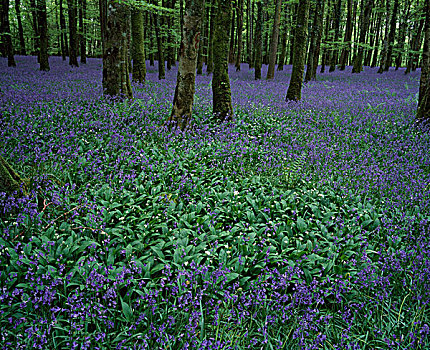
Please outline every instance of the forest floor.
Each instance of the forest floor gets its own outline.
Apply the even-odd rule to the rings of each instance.
[[[380,74],[370,67],[360,74],[351,74],[351,66],[343,72],[317,74],[317,80],[304,85],[300,103],[284,102],[292,67],[276,73],[274,81],[256,81],[245,63],[239,73],[231,65],[230,72],[235,119],[230,125],[218,125],[211,119],[211,76],[197,76],[193,133],[169,132],[161,126],[170,114],[177,72],[175,67],[159,82],[156,67],[149,66],[146,85],[133,84],[134,100],[122,102],[102,98],[102,60],[89,59],[87,64],[75,69],[57,57],[50,58],[51,72],[39,72],[35,57],[17,57],[17,68],[6,68],[6,60],[0,57],[0,153],[23,177],[32,179],[31,195],[17,200],[0,196],[0,345],[2,349],[383,349],[430,349],[430,132],[414,125],[420,71],[405,75],[403,69]]]

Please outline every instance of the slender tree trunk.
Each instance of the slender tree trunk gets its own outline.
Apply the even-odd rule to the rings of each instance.
[[[294,4],[290,7],[291,11],[291,22],[290,41],[289,60],[289,64],[291,65],[293,64],[294,48],[295,32],[296,28],[297,12],[298,4]]]
[[[328,51],[327,44],[329,40],[329,33],[331,18],[330,16],[331,2],[332,1],[328,0],[327,9],[327,14],[325,20],[326,20],[325,24],[324,39],[324,46],[322,52],[322,59],[320,73],[324,73],[325,71],[325,67],[327,59]]]
[[[278,43],[280,26],[281,6],[281,0],[276,0],[275,5],[275,10],[274,21],[271,39],[270,48],[270,52],[268,70],[266,78],[268,80],[274,79],[275,66],[276,62]]]
[[[243,17],[243,1],[245,0],[238,0],[237,15],[237,53],[235,67],[236,67],[236,71],[240,71],[241,58],[242,54],[242,37]]]
[[[382,29],[381,27],[382,23],[382,19],[381,16],[378,16],[377,20],[375,44],[373,51],[373,57],[370,65],[372,69],[373,68],[376,67],[378,59],[378,55],[380,38]]]
[[[156,14],[153,14],[155,25],[155,29],[157,45],[158,55],[158,79],[160,80],[165,79],[165,62],[163,46],[162,36],[160,32],[159,33],[161,26],[161,22],[160,15]]]
[[[288,34],[286,26],[285,26],[282,31],[281,40],[281,52],[279,58],[277,67],[277,71],[283,71],[284,66],[286,57],[287,47],[287,36]],[[285,9],[285,16],[287,15],[287,11]],[[286,19],[285,17],[285,21],[286,23]]]
[[[373,53],[377,55],[379,42],[379,36],[381,23],[381,19],[379,15],[376,19],[375,29],[370,32],[372,33],[376,33],[376,36],[375,34],[371,35],[370,40],[370,46],[373,48],[370,48],[367,54],[367,57],[365,61],[365,65],[370,66],[372,65],[372,55]]]
[[[315,79],[316,75],[316,71],[318,63],[318,59],[320,47],[324,7],[324,1],[322,0],[316,3],[316,8],[315,8],[311,35],[309,52],[307,60],[307,67],[305,77],[305,82]]]
[[[203,49],[204,45],[203,44],[203,40],[201,40],[201,43],[200,41],[199,46],[197,58],[197,73],[198,75],[202,75],[203,71]],[[203,33],[204,35],[205,31],[204,26],[205,26],[204,22],[206,22],[204,20],[206,16],[205,9],[205,7],[203,7],[203,9],[201,12],[201,19],[200,23],[201,27],[201,33]],[[202,38],[203,39],[203,35]]]
[[[48,55],[48,31],[47,33],[48,28],[47,19],[46,0],[38,0],[38,25],[40,36],[39,43],[40,41],[40,71],[49,71],[50,69]]]
[[[235,12],[233,9],[232,11],[230,31],[230,43],[229,54],[228,59],[229,63],[234,63],[235,51]]]
[[[230,82],[228,72],[228,58],[229,48],[228,50],[229,36],[228,29],[231,22],[232,5],[230,0],[217,0],[217,8],[215,20],[214,47],[214,70],[212,82],[213,102],[213,113],[219,121],[232,120],[233,114],[233,110],[231,96]]]
[[[144,40],[144,30],[143,11],[139,9],[132,9],[131,14],[132,45],[132,52],[133,62],[132,79],[137,82],[144,83],[146,78],[146,70]]]
[[[201,26],[204,16],[204,0],[186,0],[186,5],[180,51],[178,72],[172,112],[168,122],[177,124],[174,126],[179,128],[183,131],[188,125],[191,119],[195,87],[196,68],[201,30]]]
[[[128,98],[132,98],[131,88],[128,76],[127,40],[128,34],[129,8],[124,3],[120,3],[114,0],[109,0],[107,8],[106,28],[106,32],[104,36],[105,42],[105,49],[103,57],[103,90],[104,94],[112,97],[117,96]]]
[[[364,48],[363,46],[365,43],[366,34],[368,30],[373,4],[373,0],[367,0],[363,13],[363,18],[359,18],[362,25],[360,32],[359,45],[356,57],[354,63],[352,73],[360,73],[363,68],[362,61],[363,63]]]
[[[16,63],[14,57],[14,50],[13,50],[11,34],[9,20],[9,0],[2,0],[1,3],[1,19],[0,17],[1,23],[1,33],[0,38],[2,42],[2,52],[8,59],[8,67],[15,67]]]
[[[300,0],[298,5],[297,18],[297,24],[295,36],[295,47],[293,61],[293,68],[290,82],[286,97],[286,101],[299,101],[301,98],[301,93],[303,78],[305,62],[308,27],[309,10],[310,6],[310,0]]]
[[[17,18],[18,27],[19,37],[20,47],[19,54],[22,55],[26,55],[26,51],[25,44],[23,27],[22,23],[21,12],[21,4],[20,6],[21,0],[15,0],[15,10]]]
[[[390,11],[391,6],[390,1],[392,0],[386,0],[386,8],[387,18],[385,26],[384,40],[383,47],[383,51],[381,52],[380,65],[380,66],[377,72],[378,73],[382,74],[384,70],[385,64],[387,57],[388,48],[389,44],[389,33],[390,25],[389,27]]]
[[[255,39],[254,43],[255,53],[255,80],[257,80],[261,79],[262,54],[262,31],[263,9],[263,5],[261,1],[260,1],[258,2],[257,3],[257,19],[255,31]]]
[[[385,62],[384,71],[388,71],[390,67],[392,64],[392,56],[395,37],[397,21],[397,15],[399,4],[399,0],[394,0],[394,4],[393,11],[390,24],[390,29],[388,37],[388,45],[386,57]]]
[[[63,0],[59,0],[59,13],[60,21],[61,41],[62,59],[66,61],[66,56],[68,56],[68,45],[67,34],[66,23],[64,13],[63,4]]]
[[[86,15],[86,0],[79,0],[80,2],[79,15],[79,20],[80,36],[79,34],[80,42],[80,54],[81,56],[80,61],[82,64],[86,64],[86,57],[87,59],[86,50],[86,27],[85,23]]]
[[[400,26],[399,31],[399,39],[397,43],[396,50],[397,51],[395,61],[395,69],[398,70],[402,63],[402,55],[404,51],[404,46],[406,38],[407,24],[409,22],[410,8],[410,4],[408,4],[405,13],[401,18]]]
[[[339,63],[341,72],[342,71],[344,71],[346,67],[346,63],[350,53],[351,47],[351,41],[353,29],[353,18],[352,20],[353,12],[353,0],[347,0],[347,19],[344,40],[344,46],[342,50]]]
[[[254,33],[255,29],[254,24],[255,2],[254,1],[248,0],[250,3],[251,8],[250,11],[250,26],[249,30],[250,34],[250,38],[248,44],[250,49],[249,58],[249,69],[255,68],[254,67],[255,60],[254,55],[255,52],[254,47]]]
[[[155,62],[154,48],[155,44],[154,43],[154,35],[155,25],[154,16],[151,14],[153,13],[147,13],[147,15],[149,19],[150,26],[149,27],[149,42],[150,52],[149,54],[150,66],[154,66],[155,65],[154,60]]]
[[[253,65],[251,64],[252,60],[252,28],[251,30],[252,25],[252,21],[251,12],[252,14],[251,7],[252,5],[251,0],[247,0],[246,23],[246,44],[247,54],[246,52],[247,57],[248,69],[252,68]]]
[[[36,0],[30,0],[31,12],[33,31],[34,29],[33,46],[33,50],[32,54],[33,54],[37,55],[38,63],[40,63],[40,52],[39,37],[38,18],[38,14],[37,16],[38,10],[36,4]]]
[[[335,44],[333,45],[332,52],[331,61],[330,65],[329,72],[331,72],[335,71],[337,63],[338,55],[338,50],[336,42],[339,40],[340,27],[341,15],[342,4],[342,0],[338,0],[338,2],[335,8],[334,29],[335,33],[334,34],[334,40]]]
[[[67,0],[68,5],[69,25],[69,65],[73,66],[78,67],[77,54],[78,43],[77,36],[77,18],[76,0]]]
[[[417,119],[418,121],[422,121],[426,123],[430,122],[430,1],[426,1],[424,7],[425,5],[425,22],[424,31],[425,35],[424,42],[422,62],[422,68],[420,80],[419,98],[418,102]]]
[[[213,55],[214,26],[215,18],[215,13],[214,0],[210,0],[210,30],[209,34],[208,55],[208,60],[206,72],[207,74],[211,74],[213,71],[214,66]]]

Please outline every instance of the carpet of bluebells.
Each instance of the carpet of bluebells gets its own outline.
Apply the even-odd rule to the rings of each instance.
[[[162,125],[170,113],[176,79],[176,67],[167,72],[166,80],[157,80],[157,68],[149,66],[146,85],[133,84],[133,101],[108,100],[101,95],[101,59],[89,59],[87,64],[75,69],[57,57],[50,57],[51,72],[39,72],[35,57],[17,57],[17,68],[8,68],[5,58],[0,59],[0,153],[30,184],[30,194],[19,199],[0,194],[0,349],[430,349],[430,131],[414,124],[420,71],[405,75],[402,69],[381,74],[367,67],[363,73],[353,75],[350,71],[319,74],[318,79],[303,86],[302,102],[287,104],[284,99],[291,74],[291,65],[276,74],[274,81],[255,81],[246,64],[239,73],[229,67],[235,116],[232,123],[218,124],[211,115],[211,75],[197,76],[193,128],[187,133],[169,131]]]

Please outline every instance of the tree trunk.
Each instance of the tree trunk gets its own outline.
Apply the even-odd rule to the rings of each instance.
[[[249,69],[253,67],[252,60],[252,37],[253,39],[252,32],[252,24],[253,20],[252,15],[252,8],[253,4],[252,4],[251,0],[247,0],[246,23],[246,39],[247,59],[248,67]]]
[[[294,40],[295,46],[293,61],[293,68],[290,82],[286,97],[286,101],[299,101],[301,98],[301,93],[303,78],[305,62],[308,27],[309,10],[310,6],[310,0],[300,0],[297,13],[297,23]]]
[[[243,18],[243,0],[238,0],[237,15],[237,53],[235,67],[236,67],[236,71],[240,71],[241,58],[242,52],[242,38]]]
[[[328,0],[327,13],[325,20],[326,20],[325,24],[324,37],[324,44],[322,52],[322,59],[320,73],[324,73],[325,71],[326,60],[328,52],[327,43],[329,39],[329,32],[331,19],[330,14],[330,6],[331,2],[332,1]]]
[[[195,90],[195,84],[197,57],[199,48],[199,44],[201,32],[201,26],[204,15],[204,0],[186,0],[185,7],[185,12],[183,30],[181,37],[181,41],[177,79],[172,111],[167,123],[175,123],[174,127],[179,127],[183,132],[191,121],[193,103]]]
[[[24,33],[22,23],[20,4],[20,0],[15,0],[15,10],[17,18],[18,27],[19,37],[20,47],[19,54],[22,55],[26,55],[26,50],[25,46]]]
[[[293,64],[294,48],[295,33],[297,16],[297,11],[298,5],[296,4],[292,4],[294,5],[290,6],[291,12],[291,22],[290,41],[289,64],[291,65]]]
[[[331,72],[335,71],[337,63],[338,51],[336,42],[339,40],[340,24],[341,16],[342,0],[338,0],[338,2],[335,8],[334,29],[335,33],[334,34],[334,42],[332,49],[331,63],[330,64],[329,72]]]
[[[1,50],[2,54],[8,58],[8,67],[15,67],[16,65],[14,58],[14,50],[13,50],[11,34],[9,20],[9,0],[1,0],[1,7],[0,12],[1,16],[0,20],[1,26],[0,38],[1,44]]]
[[[199,44],[199,46],[197,58],[197,74],[202,76],[203,72],[203,37],[205,32],[204,27],[205,29],[205,19],[206,15],[205,11],[205,7],[202,8],[201,15],[200,25],[201,27],[201,33],[203,33],[203,35],[201,35],[201,41]],[[184,21],[186,20],[184,17]]]
[[[31,11],[32,23],[34,33],[33,42],[33,50],[32,54],[33,54],[37,55],[38,59],[38,64],[40,61],[40,55],[39,49],[40,51],[39,38],[38,17],[38,10],[36,4],[36,0],[30,0]]]
[[[59,0],[59,7],[60,27],[61,45],[62,57],[63,61],[66,60],[66,56],[68,56],[68,46],[66,23],[64,13],[63,4],[63,0]]]
[[[270,46],[270,52],[268,70],[266,78],[268,80],[274,79],[274,75],[277,53],[278,43],[280,26],[281,6],[281,0],[276,0],[275,14]]]
[[[377,19],[376,17],[376,22],[373,29],[370,32],[370,40],[369,44],[372,48],[369,49],[365,60],[364,63],[365,66],[371,66],[372,60],[372,54],[375,49],[376,49],[376,55],[377,53],[377,47],[379,43],[379,35],[381,22],[380,17],[379,15]],[[374,32],[375,33],[377,34],[375,36]]]
[[[390,11],[391,6],[390,1],[392,0],[386,0],[386,9],[387,17],[385,27],[383,49],[381,53],[380,64],[380,66],[377,72],[378,73],[382,74],[384,70],[385,64],[387,57],[388,48],[389,44],[389,33],[390,25],[389,27]]]
[[[419,95],[417,115],[417,119],[418,121],[427,123],[430,122],[430,1],[425,1],[425,21],[424,34],[425,34],[423,51],[422,64],[422,69],[421,73]]]
[[[282,31],[281,42],[281,52],[279,58],[277,67],[277,71],[283,71],[284,66],[286,57],[287,47],[287,36],[288,34],[287,29],[285,26]],[[286,16],[287,12],[285,9],[285,14]]]
[[[235,12],[236,11],[232,10],[231,20],[230,39],[230,43],[229,54],[228,59],[229,63],[234,63],[235,51]]]
[[[146,78],[146,71],[144,39],[144,30],[143,11],[139,9],[132,9],[131,14],[132,45],[132,55],[133,59],[132,76],[133,81],[144,83]]]
[[[231,20],[232,5],[230,0],[217,0],[217,7],[215,19],[215,28],[213,49],[214,51],[214,70],[212,82],[213,102],[213,113],[219,121],[232,120],[233,112],[231,96],[230,82],[228,72],[229,35],[228,30]]]
[[[401,18],[400,26],[399,31],[399,39],[397,43],[396,50],[397,51],[395,61],[395,69],[398,70],[402,63],[402,55],[404,50],[404,46],[406,38],[407,25],[409,22],[410,9],[410,5],[409,3],[405,12],[406,12]]]
[[[16,171],[12,168],[4,158],[0,154],[0,192],[3,192],[9,195],[16,193],[19,198],[23,194],[27,194],[27,187],[24,180],[20,177]]]
[[[160,80],[165,79],[165,61],[163,47],[162,35],[160,34],[161,22],[160,15],[156,14],[153,14],[155,25],[155,29],[157,45],[158,57],[158,79]]]
[[[255,65],[254,63],[255,69],[255,80],[257,80],[261,79],[262,54],[262,31],[263,9],[263,5],[261,1],[257,2],[257,19],[255,31],[255,38],[254,42],[255,54]]]
[[[350,53],[351,47],[351,41],[353,29],[353,18],[352,20],[353,12],[353,0],[347,0],[347,19],[344,40],[344,47],[343,47],[339,63],[341,72],[342,71],[344,71],[346,67],[346,63]]]
[[[375,44],[373,51],[373,57],[369,67],[373,68],[376,67],[378,59],[378,55],[380,38],[382,29],[381,27],[382,21],[382,17],[380,14],[377,19],[376,33]]]
[[[361,24],[362,24],[360,32],[359,45],[356,57],[354,63],[352,73],[360,73],[363,68],[362,64],[363,60],[364,50],[363,46],[365,43],[366,34],[368,30],[373,4],[373,0],[367,0],[363,13],[363,15],[360,19]]]
[[[213,71],[214,66],[213,57],[213,44],[214,30],[215,12],[215,8],[213,2],[215,0],[210,0],[210,25],[209,29],[210,29],[209,35],[208,52],[208,59],[206,71],[207,74],[211,74]]]
[[[38,25],[40,36],[39,42],[40,44],[40,71],[49,71],[50,69],[49,63],[48,48],[48,34],[47,32],[48,28],[47,19],[46,0],[38,0]]]
[[[78,0],[80,1],[79,14],[79,25],[80,33],[79,37],[80,45],[80,61],[82,64],[86,64],[86,29],[85,21],[86,17],[86,0]]]
[[[388,45],[386,57],[385,62],[384,71],[388,71],[390,67],[392,64],[392,58],[393,48],[395,36],[397,21],[397,15],[399,4],[399,0],[394,0],[394,4],[393,11],[390,24],[390,31],[388,37]]]
[[[118,96],[128,98],[132,98],[131,87],[129,81],[128,74],[127,41],[128,31],[129,9],[124,3],[120,3],[114,0],[109,0],[107,9],[106,32],[104,36],[105,40],[105,51],[103,55],[103,90],[104,94],[113,97]]]
[[[77,17],[76,0],[67,0],[68,5],[69,25],[69,65],[76,67],[78,67],[77,54],[78,45],[77,34]]]
[[[322,32],[323,17],[324,7],[324,0],[322,0],[317,2],[314,14],[310,44],[309,52],[307,60],[307,67],[305,77],[305,82],[315,79],[318,62]]]

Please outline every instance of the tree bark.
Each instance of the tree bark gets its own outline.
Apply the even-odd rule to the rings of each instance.
[[[215,12],[215,8],[213,2],[215,0],[210,0],[210,20],[208,44],[208,59],[207,63],[206,72],[207,74],[211,74],[213,71],[214,66],[213,57],[213,38],[214,30]]]
[[[281,6],[281,0],[276,0],[276,4],[274,17],[274,21],[271,39],[270,48],[270,52],[268,70],[266,78],[268,80],[274,79],[274,76],[276,60],[278,44],[280,26]]]
[[[389,31],[390,25],[389,27],[390,11],[391,5],[390,0],[386,0],[386,9],[387,17],[385,27],[384,40],[383,45],[383,49],[381,53],[380,62],[380,66],[377,72],[378,73],[382,74],[384,70],[385,64],[387,57],[388,48],[389,44]]]
[[[18,27],[19,37],[20,47],[19,54],[22,55],[26,55],[26,51],[25,44],[23,26],[22,27],[21,9],[20,0],[15,0],[15,10],[17,18]]]
[[[242,54],[242,38],[243,18],[243,0],[238,0],[237,15],[237,53],[235,67],[236,67],[236,71],[240,71],[241,58]]]
[[[293,68],[290,82],[286,97],[286,101],[299,101],[301,98],[301,93],[303,78],[305,62],[308,27],[309,10],[310,6],[310,0],[300,0],[297,13],[297,23],[294,40],[295,46],[293,61]]]
[[[203,44],[203,39],[205,31],[205,19],[206,15],[205,10],[205,6],[204,6],[201,12],[201,19],[200,23],[201,29],[201,33],[203,33],[203,35],[201,35],[201,41],[199,44],[199,46],[197,58],[197,74],[202,76],[203,72],[203,53],[204,55],[203,49],[204,45]]]
[[[392,63],[392,58],[393,48],[396,30],[397,20],[397,15],[399,4],[399,0],[394,0],[394,4],[393,11],[390,24],[390,31],[388,37],[388,45],[386,57],[385,62],[384,71],[388,71]]]
[[[363,67],[362,63],[363,61],[364,50],[363,46],[365,43],[366,34],[368,30],[373,4],[373,0],[367,0],[363,13],[363,15],[360,19],[361,24],[362,24],[360,32],[359,45],[356,57],[354,63],[352,73],[359,73],[362,71]]]
[[[263,6],[262,1],[258,1],[260,2],[257,2],[257,19],[255,31],[255,38],[254,43],[255,55],[254,53],[255,59],[255,80],[257,80],[261,79],[262,54],[262,30],[263,10]]]
[[[132,9],[131,14],[132,45],[132,54],[133,58],[132,77],[133,81],[144,83],[146,78],[146,69],[144,39],[144,30],[143,11],[139,9]]]
[[[212,82],[213,102],[213,114],[220,122],[226,120],[232,120],[233,114],[233,110],[231,96],[230,82],[228,72],[229,34],[228,29],[231,22],[232,5],[230,0],[217,0],[217,7],[215,19],[215,27],[213,48],[214,52],[214,69]]]
[[[197,60],[201,31],[201,27],[204,11],[204,0],[186,0],[185,5],[185,10],[183,28],[181,39],[178,73],[172,111],[168,122],[170,126],[176,127],[183,131],[186,129],[190,122],[192,115],[192,111],[195,89],[195,84]]]
[[[1,32],[0,38],[2,43],[1,48],[2,54],[8,58],[8,67],[15,67],[16,63],[14,57],[14,52],[12,44],[12,40],[11,35],[9,19],[9,0],[1,0],[1,10],[0,12],[1,16],[0,21],[1,19]]]
[[[340,24],[341,16],[342,0],[338,0],[338,2],[335,8],[334,29],[335,33],[334,34],[334,42],[332,49],[332,53],[330,65],[329,72],[331,72],[335,71],[337,63],[338,51],[336,42],[339,40]]]
[[[305,82],[316,79],[316,72],[318,64],[318,60],[322,33],[322,29],[324,8],[324,0],[322,0],[317,2],[314,14],[310,44],[309,52],[307,60],[307,67],[305,77]]]
[[[77,17],[76,0],[67,0],[68,5],[69,25],[69,65],[76,67],[78,67],[77,54],[78,49],[77,30]]]
[[[85,23],[86,15],[86,0],[78,0],[80,1],[79,14],[79,25],[80,33],[79,37],[80,47],[80,61],[82,64],[86,64],[86,57],[87,59],[86,50],[86,27]]]
[[[351,47],[351,41],[353,29],[353,18],[352,20],[353,12],[353,0],[347,0],[347,19],[344,40],[344,45],[339,62],[341,72],[342,71],[344,71],[346,67],[346,63],[350,53]]]
[[[418,104],[417,117],[417,121],[426,123],[430,122],[430,2],[426,0],[425,5],[425,18],[424,35],[425,33],[423,52],[422,63],[422,67],[420,81],[419,97]]]
[[[49,71],[50,69],[49,63],[48,48],[48,34],[47,32],[48,28],[47,19],[46,0],[38,0],[38,25],[40,36],[39,40],[40,46],[40,71]]]
[[[63,61],[66,60],[66,56],[68,56],[68,46],[66,23],[64,13],[63,4],[63,0],[59,0],[59,7],[60,27],[61,48],[62,53],[62,57]]]
[[[129,18],[129,9],[124,3],[120,3],[115,0],[109,0],[107,9],[106,32],[104,36],[105,42],[105,49],[103,57],[103,90],[104,94],[113,97],[117,96],[131,99],[132,95],[129,79],[127,51],[128,22]]]

